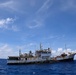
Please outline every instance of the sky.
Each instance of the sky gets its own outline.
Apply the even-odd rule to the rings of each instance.
[[[18,55],[18,52],[20,48],[22,52],[22,53],[27,52],[30,50],[34,51],[40,48],[39,47],[40,43],[42,43],[43,47],[44,48],[48,48],[49,46],[52,50],[56,51],[57,49],[58,51],[64,49],[66,43],[68,50],[75,51],[76,49],[76,0],[0,0],[0,58],[6,58],[11,55]]]

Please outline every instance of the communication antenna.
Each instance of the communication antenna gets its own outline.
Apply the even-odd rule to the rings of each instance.
[[[21,49],[19,49],[19,57],[21,54]]]

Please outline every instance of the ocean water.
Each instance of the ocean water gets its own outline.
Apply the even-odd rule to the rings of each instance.
[[[3,59],[0,59],[0,75],[76,75],[76,60],[68,62],[61,62],[49,64],[37,64],[23,65],[7,65],[7,60]]]

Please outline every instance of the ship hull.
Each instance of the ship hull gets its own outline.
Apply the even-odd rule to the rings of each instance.
[[[55,61],[51,60],[47,60],[45,61],[40,61],[28,62],[24,61],[26,62],[21,61],[21,62],[18,61],[14,62],[10,61],[12,62],[8,61],[7,65],[20,65],[33,64],[38,64],[49,63],[53,63]]]
[[[69,59],[58,60],[61,61],[65,62],[69,61],[73,61],[73,58],[69,58]]]
[[[73,61],[74,59],[74,55],[76,54],[70,54],[72,55],[68,55],[64,57],[58,57],[57,56],[56,61]]]

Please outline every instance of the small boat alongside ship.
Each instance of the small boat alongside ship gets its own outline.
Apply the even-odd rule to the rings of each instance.
[[[76,53],[68,52],[68,54],[64,53],[61,54],[61,55],[53,57],[51,55],[52,53],[50,48],[46,49],[42,49],[41,43],[40,46],[40,50],[36,50],[34,55],[31,50],[30,52],[29,50],[29,53],[26,53],[22,54],[20,49],[19,51],[19,56],[8,56],[7,63],[8,65],[12,65],[25,64],[31,64],[44,63],[50,63],[62,61],[72,61],[74,58],[74,56]]]

